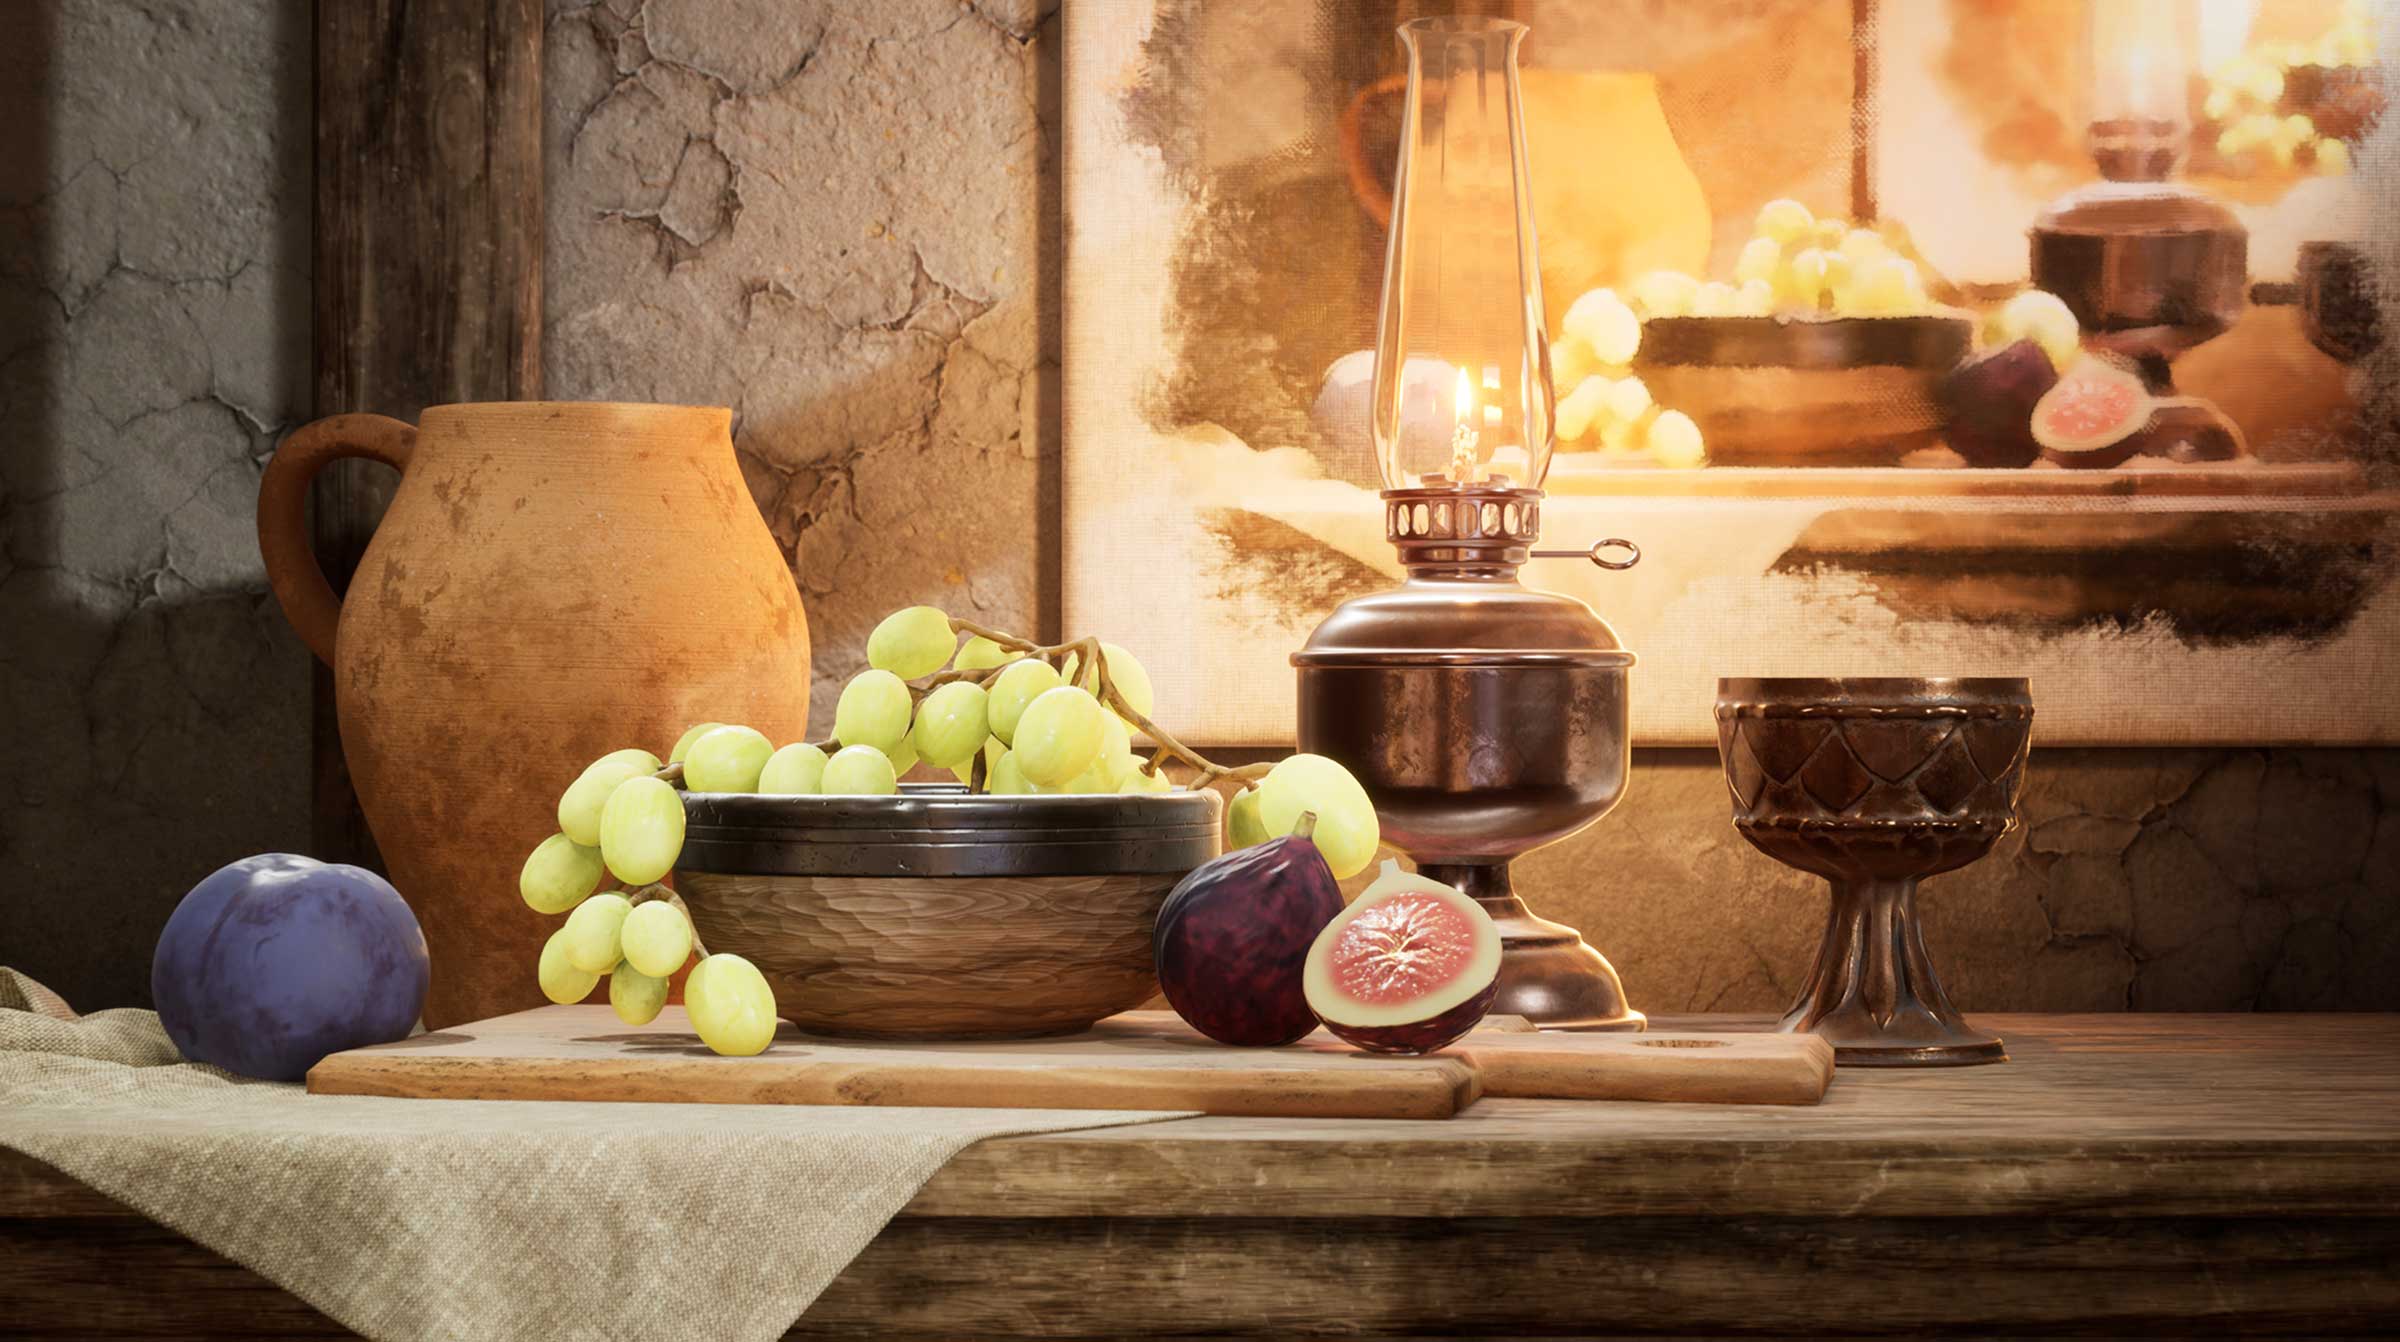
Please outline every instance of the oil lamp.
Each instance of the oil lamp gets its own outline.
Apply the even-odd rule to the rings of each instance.
[[[1330,615],[1295,656],[1300,747],[1342,761],[1367,788],[1389,841],[1409,853],[1425,874],[1479,899],[1505,938],[1496,1010],[1555,1028],[1642,1029],[1613,967],[1573,929],[1533,915],[1511,885],[1510,860],[1595,822],[1622,794],[1629,764],[1627,674],[1635,658],[1583,602],[1521,587],[1515,574],[1530,557],[1561,555],[1622,569],[1639,557],[1630,542],[1605,539],[1585,551],[1534,551],[1553,440],[1553,399],[1515,59],[1525,26],[1486,18],[1421,18],[1400,28],[1409,79],[1379,321],[1371,412],[1386,524],[1407,576],[1397,589],[1350,600]]]
[[[2244,307],[2247,232],[2229,208],[2171,180],[2191,131],[2188,103],[2197,35],[2197,7],[2184,0],[2110,0],[2089,6],[2086,44],[2091,73],[2089,143],[2103,180],[2070,193],[2047,208],[2030,231],[2031,275],[2034,285],[2060,296],[2081,322],[2089,344],[2134,358],[2154,392],[2171,392],[2170,360],[2229,329]]]

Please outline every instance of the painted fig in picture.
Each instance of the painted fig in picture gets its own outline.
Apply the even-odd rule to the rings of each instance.
[[[1303,968],[1310,945],[1342,909],[1342,895],[1324,858],[1310,836],[1314,818],[1306,815],[1293,833],[1227,854],[1192,870],[1166,898],[1155,923],[1154,954],[1161,987],[1171,1006],[1192,1027],[1222,1044],[1269,1048],[1294,1042],[1317,1026],[1303,987]]]
[[[2033,339],[2024,339],[1968,357],[1944,379],[1940,396],[1950,417],[1946,431],[1946,442],[1971,466],[1986,468],[2016,468],[2028,466],[2041,457],[2042,445],[2034,436],[2032,420],[2035,407],[2060,379],[2049,355]]]
[[[249,857],[217,870],[186,894],[168,920],[154,954],[151,987],[162,1026],[184,1057],[262,1080],[295,1081],[331,1052],[404,1038],[420,1018],[429,984],[429,957],[418,921],[392,885],[367,870],[280,853]]]

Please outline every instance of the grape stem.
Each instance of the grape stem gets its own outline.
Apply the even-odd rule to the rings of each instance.
[[[1063,672],[1069,659],[1077,661],[1079,681],[1084,667],[1092,670],[1096,696],[1129,724],[1158,743],[1158,752],[1142,767],[1145,775],[1153,774],[1167,756],[1176,757],[1200,772],[1191,786],[1203,787],[1223,777],[1242,782],[1263,777],[1272,766],[1264,763],[1233,767],[1217,764],[1186,745],[1150,719],[1134,709],[1113,682],[1098,637],[1090,636],[1055,645],[1044,645],[968,620],[951,618],[952,631],[983,638],[1007,650],[1044,660]],[[986,686],[1009,664],[1004,662],[1000,667],[978,670],[942,672],[930,678],[921,692],[912,686],[912,693],[919,695],[946,683],[972,678]]]

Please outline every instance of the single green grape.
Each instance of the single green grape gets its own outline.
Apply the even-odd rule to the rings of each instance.
[[[918,706],[911,740],[919,758],[933,767],[952,768],[969,761],[988,737],[985,689],[971,682],[957,681],[936,687]]]
[[[1026,707],[1016,726],[1013,748],[1027,781],[1046,787],[1062,787],[1090,767],[1099,757],[1105,736],[1106,713],[1088,691],[1068,684],[1045,692]]]
[[[1787,197],[1767,201],[1758,212],[1754,226],[1756,234],[1780,245],[1795,242],[1812,235],[1817,220],[1805,204]]]
[[[885,617],[870,634],[867,644],[867,656],[870,667],[887,671],[906,681],[933,673],[950,661],[958,640],[945,612],[928,604],[905,608]]]
[[[553,932],[546,941],[539,957],[537,980],[545,997],[553,1003],[565,1005],[579,1002],[589,995],[598,982],[598,975],[581,970],[571,963],[566,952],[567,932],[563,927]]]
[[[1117,761],[1105,755],[1095,755],[1091,764],[1065,784],[1055,787],[1045,787],[1041,791],[1071,794],[1096,794],[1116,791]]]
[[[726,724],[710,721],[695,724],[687,728],[674,745],[667,760],[669,764],[680,762],[684,760],[692,744],[708,732]]]
[[[591,897],[575,908],[563,926],[566,959],[577,969],[595,976],[607,973],[622,959],[621,932],[633,906],[624,895],[612,892]]]
[[[1147,774],[1142,771],[1140,757],[1134,757],[1134,766],[1119,776],[1115,790],[1121,793],[1137,794],[1144,793],[1164,793],[1172,791],[1174,786],[1163,766]]]
[[[824,795],[888,795],[897,792],[897,775],[890,760],[871,746],[853,745],[838,750],[826,764],[820,781]]]
[[[1265,843],[1271,836],[1266,830],[1260,816],[1260,796],[1257,788],[1245,786],[1236,795],[1227,810],[1227,846],[1230,851]]]
[[[560,830],[575,842],[588,847],[598,845],[602,811],[618,785],[631,778],[654,774],[662,767],[657,758],[644,750],[617,751],[592,763],[562,794],[556,811]]]
[[[878,668],[860,673],[844,686],[837,704],[833,737],[845,746],[868,746],[889,756],[909,733],[912,703],[907,684],[895,673]]]
[[[2080,347],[2081,331],[2078,319],[2061,299],[2043,290],[2029,289],[2014,295],[1986,321],[1986,344],[1997,348],[2022,339],[2032,339],[2045,351],[2056,368],[2063,370],[2073,361]]]
[[[691,791],[743,793],[756,792],[763,767],[775,748],[765,735],[748,726],[728,725],[715,728],[693,742],[683,762],[685,786]]]
[[[1782,263],[1782,238],[1759,236],[1752,239],[1743,247],[1737,258],[1734,274],[1737,285],[1753,280],[1772,282]]]
[[[987,790],[1000,756],[1006,752],[1006,748],[996,737],[987,737],[983,743],[982,751]],[[952,774],[961,784],[972,784],[974,762],[971,758],[951,767]]]
[[[704,1044],[719,1055],[752,1056],[764,1051],[773,1041],[777,1023],[774,997],[762,974],[748,961],[736,955],[720,953],[706,957],[695,966],[685,983],[685,1005],[692,1024]]]
[[[1146,718],[1150,717],[1155,707],[1155,692],[1149,674],[1133,654],[1118,644],[1102,641],[1100,661],[1105,667],[1111,683],[1134,712]],[[1067,682],[1080,684],[1097,695],[1097,675],[1079,675],[1079,655],[1069,654],[1064,667],[1064,678]]]
[[[1145,757],[1130,750],[1111,755],[1104,753],[1103,758],[1106,762],[1107,776],[1112,789],[1119,787],[1130,777],[1140,774],[1146,762]]]
[[[980,671],[998,667],[1025,654],[1005,648],[987,637],[977,635],[968,639],[952,661],[953,668],[960,671]]]
[[[1258,785],[1260,823],[1270,837],[1292,833],[1302,812],[1312,812],[1317,816],[1312,838],[1336,879],[1345,879],[1365,869],[1373,861],[1380,837],[1379,822],[1365,790],[1345,767],[1324,756],[1302,753],[1279,762]]]
[[[987,792],[992,795],[1029,795],[1033,789],[1024,777],[1013,751],[1004,749],[990,770],[987,780]]]
[[[1041,695],[1064,684],[1063,676],[1046,662],[1029,658],[1010,664],[990,685],[987,700],[987,722],[991,733],[1005,744],[1013,745],[1018,721],[1032,701]]]
[[[762,768],[756,790],[761,794],[812,795],[821,791],[821,780],[829,758],[825,751],[810,743],[791,743],[775,751]]]
[[[893,769],[896,780],[905,777],[920,761],[912,737],[904,736],[900,743],[886,755]]]
[[[624,920],[619,935],[624,960],[645,975],[663,979],[682,967],[690,953],[693,937],[688,919],[676,905],[666,900],[652,900],[634,907]]]
[[[670,984],[665,977],[646,974],[635,968],[630,959],[618,964],[610,974],[609,1001],[617,1017],[626,1023],[636,1025],[648,1024],[658,1016],[666,1001]]]
[[[668,783],[652,776],[627,780],[610,796],[602,817],[599,846],[608,869],[628,886],[651,884],[669,874],[679,856],[686,830],[682,795]]]
[[[1131,729],[1129,724],[1114,712],[1104,708],[1102,730],[1101,757],[1113,763],[1121,757],[1130,755],[1132,751]]]
[[[605,870],[598,847],[579,845],[562,832],[544,840],[527,859],[520,873],[520,892],[526,904],[538,913],[560,914],[576,906],[595,890]]]

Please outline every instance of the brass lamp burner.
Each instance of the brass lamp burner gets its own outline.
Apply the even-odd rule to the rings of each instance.
[[[1378,812],[1386,839],[1409,854],[1425,874],[1474,896],[1497,921],[1505,943],[1495,1010],[1554,1028],[1640,1030],[1646,1018],[1629,1005],[1615,969],[1573,929],[1534,915],[1512,887],[1511,860],[1583,829],[1611,809],[1623,792],[1629,765],[1627,673],[1636,658],[1582,601],[1521,587],[1516,571],[1528,558],[1587,551],[1535,552],[1542,494],[1502,483],[1393,489],[1383,492],[1388,532],[1408,573],[1401,587],[1345,602],[1295,655],[1300,747],[1339,760],[1361,780]],[[1587,556],[1605,568],[1631,567],[1639,550],[1613,538],[1594,545]]]

